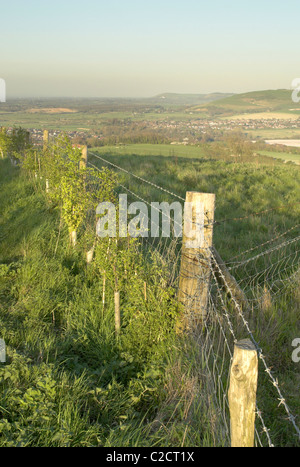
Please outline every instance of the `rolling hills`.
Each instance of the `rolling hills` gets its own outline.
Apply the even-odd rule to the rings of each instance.
[[[254,113],[253,114],[270,112],[279,113],[287,113],[300,115],[300,111],[299,104],[293,102],[291,92],[290,90],[280,89],[278,90],[269,90],[259,91],[237,94],[214,101],[207,104],[191,108],[192,111],[197,111],[201,112],[206,111],[211,115],[229,116],[233,115]]]

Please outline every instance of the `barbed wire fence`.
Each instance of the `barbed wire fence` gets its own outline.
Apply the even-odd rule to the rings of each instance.
[[[239,339],[248,337],[256,348],[260,363],[260,375],[263,375],[263,385],[259,386],[256,408],[255,446],[275,447],[279,429],[275,419],[280,421],[291,440],[291,444],[299,445],[300,439],[299,421],[295,417],[281,385],[269,363],[270,357],[266,355],[258,342],[256,335],[262,336],[257,330],[260,315],[266,310],[270,309],[288,290],[299,287],[300,274],[299,263],[300,224],[296,224],[264,241],[239,252],[224,262],[211,244],[205,244],[202,253],[198,253],[197,261],[200,266],[205,258],[206,269],[204,274],[199,271],[189,278],[194,282],[197,297],[186,297],[188,304],[185,308],[189,332],[197,346],[199,367],[199,371],[204,377],[207,392],[214,399],[214,414],[218,421],[219,444],[230,445],[230,416],[228,394],[230,379],[230,369],[233,359],[233,349]],[[182,265],[184,245],[183,239],[174,234],[176,221],[165,213],[170,223],[170,235],[165,235],[160,223],[152,222],[156,235],[141,238],[135,246],[147,256],[147,252],[155,253],[156,257],[168,272],[167,286],[178,290],[180,286],[180,275],[184,272],[190,274],[189,270],[183,272]],[[116,193],[126,192],[129,201],[141,201],[153,209],[152,198],[153,193],[158,192],[157,200],[161,202],[165,198],[183,204],[186,200],[172,191],[136,174],[97,154],[89,152],[87,167],[101,171],[103,167],[109,167],[120,175]],[[204,227],[216,228],[230,222],[241,222],[252,217],[265,215],[294,205],[285,204],[279,207],[252,213],[239,217],[211,220],[211,212],[206,212]],[[197,304],[198,291],[203,289],[203,284],[208,287],[205,316],[199,327],[199,314],[195,313],[195,299]],[[87,213],[86,225],[93,231],[96,226],[95,212]],[[87,177],[87,190],[96,190],[98,181],[88,172]],[[151,195],[147,190],[137,189],[136,184],[130,183],[133,178],[139,187],[146,186],[151,187]],[[264,405],[264,394],[265,390],[271,403]],[[161,213],[161,208],[154,208]]]
[[[214,247],[206,246],[210,251],[210,279],[207,310],[207,315],[200,328],[191,324],[192,335],[199,347],[199,357],[206,375],[207,390],[213,395],[217,414],[222,426],[221,430],[223,443],[230,445],[230,420],[228,395],[230,368],[232,362],[234,345],[240,338],[249,337],[255,346],[259,357],[261,373],[265,376],[263,390],[269,385],[268,395],[272,400],[272,413],[266,413],[268,408],[260,407],[263,397],[259,394],[256,410],[255,446],[275,447],[272,431],[267,424],[271,424],[277,438],[275,417],[287,424],[292,444],[299,444],[300,436],[299,422],[293,414],[279,381],[269,365],[268,359],[255,337],[255,316],[271,306],[287,289],[299,286],[299,278],[300,224],[296,224],[266,241],[240,252],[225,262],[219,256]],[[155,238],[140,238],[141,248],[149,248],[156,251],[162,263],[169,266],[169,285],[178,288],[179,282],[183,243],[182,239],[171,235],[167,238],[163,238],[161,226],[157,225],[160,235]],[[134,178],[140,185],[148,185],[153,189],[168,196],[169,200],[185,202],[183,197],[96,154],[90,152],[93,162],[88,161],[88,166],[98,169],[109,166],[114,170],[126,175],[126,181],[122,180],[119,188],[127,193],[131,200],[139,200],[151,207],[150,200],[135,191],[130,184],[130,179]],[[245,220],[252,216],[259,216],[293,206],[285,204],[277,208],[273,208],[239,217],[213,221],[213,226],[218,226],[228,222]],[[200,275],[194,278],[198,283],[199,290],[207,279]],[[190,310],[186,310],[191,320],[195,318]],[[174,226],[174,220],[170,217],[170,224]],[[199,264],[203,259],[199,257]]]

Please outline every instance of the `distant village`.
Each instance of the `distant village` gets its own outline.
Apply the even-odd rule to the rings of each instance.
[[[147,120],[138,123],[133,121],[127,123],[134,127],[137,132],[141,125],[148,130],[153,132],[157,131],[165,133],[170,139],[171,144],[190,144],[196,140],[200,140],[220,132],[224,133],[228,131],[241,131],[269,129],[279,130],[282,129],[300,129],[300,119],[271,119],[267,118],[255,119],[238,119],[234,118],[230,119],[202,119],[198,118],[189,120],[172,120],[168,119],[151,121]],[[97,131],[92,129],[81,129],[70,131],[49,130],[49,136],[54,138],[63,133],[67,135],[70,139],[80,144],[84,143],[88,138],[93,140],[95,144],[101,145],[101,141],[105,139],[105,133],[104,129],[107,122],[102,121],[101,126],[102,130]],[[37,128],[30,128],[31,140],[36,144],[42,143],[43,139],[43,129]]]

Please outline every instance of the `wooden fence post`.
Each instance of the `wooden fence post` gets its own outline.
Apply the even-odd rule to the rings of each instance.
[[[50,180],[46,179],[46,193],[48,194],[50,192],[49,181]]]
[[[70,239],[71,245],[75,248],[77,244],[77,232],[75,231],[70,231]]]
[[[254,447],[255,420],[256,404],[256,398],[258,375],[258,357],[256,348],[250,339],[246,339],[236,343],[235,347],[233,360],[230,372],[230,386],[228,395],[229,399],[231,434],[231,447]]]
[[[88,251],[86,256],[87,264],[91,264],[93,260],[94,257],[95,247],[94,245],[91,250]]]
[[[82,157],[80,163],[80,169],[83,169],[87,167],[88,154],[88,150],[87,146],[83,146],[82,151]]]
[[[114,294],[115,300],[115,329],[117,336],[120,332],[121,326],[120,305],[120,292],[115,292],[115,296]]]
[[[199,323],[205,319],[207,314],[209,285],[211,270],[211,251],[213,236],[213,229],[215,202],[215,194],[208,194],[202,193],[186,192],[186,202],[193,206],[193,212],[188,233],[186,228],[184,229],[179,283],[178,298],[179,302],[184,305],[185,312],[184,325],[187,325],[190,320],[195,324]],[[199,208],[204,210],[204,220],[203,233],[197,248],[190,248],[190,243],[198,239],[199,241],[199,232],[196,231],[195,226],[197,218],[196,214],[199,213]]]
[[[44,152],[48,147],[49,143],[49,132],[48,130],[44,130],[43,135],[43,148]]]

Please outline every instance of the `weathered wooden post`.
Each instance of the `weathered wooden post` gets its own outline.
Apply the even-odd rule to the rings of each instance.
[[[86,256],[87,264],[91,264],[93,260],[94,257],[95,247],[94,245],[91,250],[88,251]]]
[[[47,150],[49,143],[49,132],[48,130],[44,130],[43,133],[43,149],[44,151]]]
[[[233,360],[230,372],[230,386],[228,395],[229,399],[231,434],[231,447],[254,447],[255,420],[256,404],[256,398],[258,375],[258,360],[257,349],[250,339],[246,339],[236,343],[234,353]]]
[[[80,163],[80,169],[83,169],[87,167],[88,155],[88,148],[87,146],[83,146],[82,151],[82,157]]]
[[[75,231],[70,231],[70,239],[71,245],[75,248],[77,244],[77,232]]]
[[[116,291],[114,295],[115,307],[115,329],[117,336],[120,332],[121,328],[121,324],[120,307],[120,292],[118,292]]]
[[[186,192],[186,201],[192,208],[191,218],[184,229],[181,257],[181,265],[179,282],[178,301],[184,305],[185,315],[183,320],[185,325],[189,325],[189,323],[197,324],[206,319],[209,293],[209,286],[211,271],[211,251],[213,236],[213,230],[215,203],[215,194],[208,194],[202,193]],[[202,224],[198,225],[200,215],[202,211]],[[191,247],[194,242],[197,247]],[[187,204],[185,204],[185,209],[187,208]],[[185,222],[187,221],[185,214]]]

